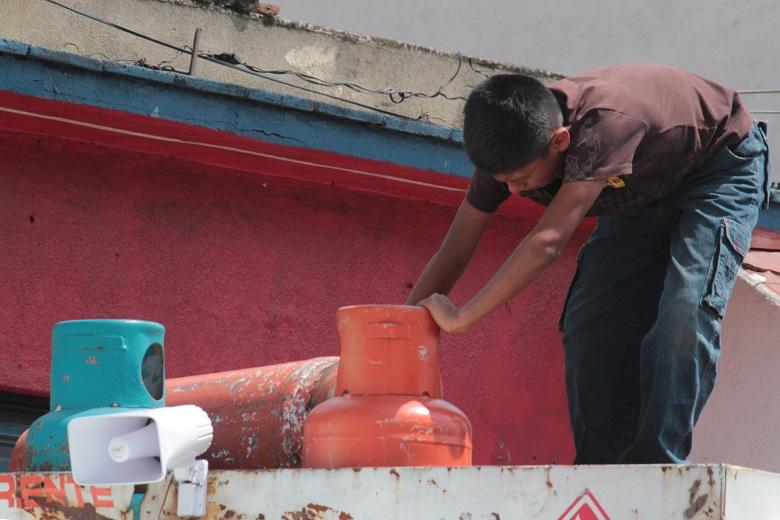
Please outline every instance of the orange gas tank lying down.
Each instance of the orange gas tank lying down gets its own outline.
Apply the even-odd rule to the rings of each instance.
[[[472,432],[469,420],[458,408],[443,400],[438,359],[439,330],[427,310],[420,306],[346,306],[338,310],[338,325],[341,341],[341,356],[337,376],[336,397],[323,402],[308,415],[304,427],[303,467],[318,468],[401,466],[464,466],[472,464]]]

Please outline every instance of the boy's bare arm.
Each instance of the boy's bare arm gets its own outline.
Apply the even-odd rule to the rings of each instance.
[[[582,181],[564,183],[536,226],[521,242],[491,279],[470,301],[460,308],[455,307],[445,295],[434,294],[419,303],[428,308],[439,326],[446,332],[460,332],[468,329],[477,321],[521,292],[538,274],[558,257],[603,188],[603,181]]]
[[[464,198],[439,249],[427,264],[406,301],[407,305],[415,305],[421,300],[435,293],[448,294],[451,289],[464,270],[472,256],[490,220],[491,214],[482,212],[471,206]]]

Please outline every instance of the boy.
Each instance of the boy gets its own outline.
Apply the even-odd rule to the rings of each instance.
[[[683,463],[690,452],[693,427],[713,386],[719,349],[720,323],[760,208],[767,199],[768,151],[763,126],[756,125],[735,92],[693,74],[660,65],[638,64],[602,68],[545,86],[531,77],[503,74],[487,79],[472,92],[464,108],[464,146],[476,168],[467,193],[438,252],[431,258],[406,303],[425,306],[445,333],[461,332],[523,290],[543,269],[557,258],[585,215],[599,215],[598,225],[582,250],[558,327],[563,331],[568,401],[576,451],[575,464],[640,463]],[[507,197],[518,192],[548,206],[544,215],[485,286],[466,303],[457,308],[446,296],[468,263],[492,214]]]

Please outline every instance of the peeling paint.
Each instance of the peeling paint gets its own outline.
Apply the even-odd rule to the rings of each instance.
[[[352,516],[345,512],[341,512],[334,510],[330,507],[318,504],[309,503],[299,511],[290,511],[283,513],[282,518],[284,520],[316,520],[329,518],[333,515],[327,513],[339,513],[338,520],[353,520]]]
[[[168,405],[185,404],[198,404],[208,413],[214,426],[214,441],[206,454],[214,469],[244,468],[263,467],[299,467],[301,462],[302,438],[304,420],[312,408],[332,395],[338,358],[317,358],[312,360],[188,377],[168,381]],[[201,386],[194,388],[193,379],[201,381]],[[182,392],[174,389],[184,387],[193,390]]]
[[[284,58],[287,63],[311,75],[322,77],[331,77],[336,70],[336,60],[338,53],[338,46],[307,45],[298,47],[287,52]]]
[[[658,472],[654,466],[587,466],[579,467],[549,466],[542,467],[380,468],[347,468],[340,470],[260,470],[222,473],[229,476],[224,486],[209,486],[209,518],[216,520],[262,518],[279,518],[291,520],[345,520],[361,518],[385,518],[389,520],[407,520],[411,518],[450,518],[478,520],[577,518],[634,518],[641,514],[641,518],[708,518],[722,520],[717,508],[720,498],[712,499],[725,491],[724,486],[702,495],[707,472],[703,465],[676,472]],[[168,497],[168,505],[149,507],[153,511],[176,509]]]

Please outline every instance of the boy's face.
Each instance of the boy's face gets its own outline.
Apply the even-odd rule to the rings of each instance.
[[[554,131],[546,154],[515,170],[494,175],[495,179],[506,184],[510,192],[514,194],[543,187],[555,180],[559,173],[564,152],[569,146],[570,138],[567,127],[562,127]]]
[[[495,179],[506,184],[510,192],[514,194],[543,187],[552,182],[557,176],[560,169],[560,155],[549,152],[544,156],[536,159],[532,161],[524,166],[510,172],[494,175]]]

